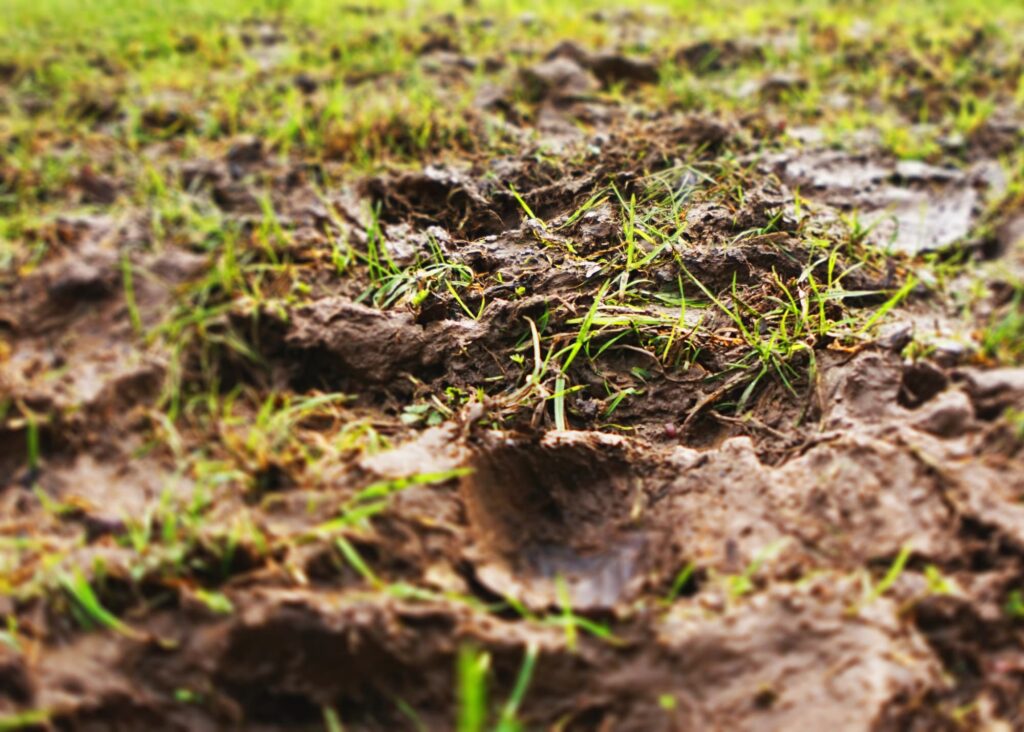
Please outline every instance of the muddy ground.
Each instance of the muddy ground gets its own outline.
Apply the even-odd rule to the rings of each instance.
[[[1021,61],[986,35],[958,52],[987,68],[999,114],[921,159],[902,159],[870,132],[838,145],[811,124],[790,124],[786,104],[801,78],[756,73],[773,39],[730,38],[649,54],[570,43],[486,61],[469,57],[443,32],[417,50],[424,72],[443,84],[481,69],[495,76],[474,102],[474,122],[500,128],[502,150],[443,149],[420,160],[363,173],[283,154],[256,135],[221,136],[193,156],[181,145],[184,113],[165,108],[142,121],[166,132],[144,150],[189,198],[233,227],[212,248],[187,236],[194,219],[162,224],[96,164],[60,193],[68,208],[35,233],[49,248],[35,265],[6,272],[0,299],[2,419],[0,443],[0,616],[0,729],[104,730],[453,729],[466,729],[468,664],[482,663],[494,721],[526,666],[528,685],[505,730],[1024,730],[1024,374],[1019,317],[1024,255],[1024,197],[1007,161],[1020,147],[1020,113],[998,90]],[[726,84],[737,68],[755,72],[740,93],[761,99],[753,111],[691,111],[643,103],[668,62]],[[293,30],[251,23],[249,50],[263,61]],[[909,96],[943,105],[943,86],[908,62]],[[879,48],[844,46],[851,68]]]

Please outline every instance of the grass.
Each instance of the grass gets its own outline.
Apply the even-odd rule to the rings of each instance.
[[[490,664],[490,655],[482,653],[472,646],[462,646],[458,656],[458,696],[459,710],[457,724],[457,732],[484,732],[487,714],[487,694],[486,679]]]
[[[613,194],[620,204],[622,221],[621,250],[610,257],[598,254],[605,280],[593,295],[585,314],[564,320],[574,331],[548,334],[559,368],[550,387],[535,396],[553,400],[555,427],[568,428],[566,398],[571,392],[571,369],[582,353],[587,359],[586,369],[601,371],[600,358],[611,359],[630,351],[647,354],[657,369],[667,371],[687,370],[700,360],[707,344],[730,343],[729,368],[718,376],[728,386],[716,399],[733,392],[735,400],[721,404],[742,413],[753,400],[758,387],[773,377],[798,399],[802,385],[812,386],[816,377],[816,350],[823,346],[854,347],[868,340],[882,321],[911,294],[918,283],[913,276],[906,277],[900,286],[884,292],[846,289],[842,282],[859,269],[881,266],[884,262],[866,241],[866,232],[858,232],[855,218],[850,243],[845,249],[820,239],[808,238],[805,265],[799,277],[784,277],[774,271],[769,282],[740,285],[735,278],[728,290],[714,292],[689,270],[682,255],[687,245],[686,210],[707,200],[740,206],[753,179],[751,168],[726,161],[717,168],[717,178],[691,166],[675,167],[696,182],[688,188],[673,189],[664,173],[651,177],[645,194],[627,198],[614,188],[593,194],[582,208]],[[782,209],[770,214],[764,225],[741,232],[728,243],[731,247],[748,240],[771,239],[781,222]],[[673,258],[679,271],[676,293],[652,286],[651,273]],[[612,413],[626,395],[642,391],[644,378],[638,369],[635,383],[608,390],[613,395],[605,411]],[[710,306],[728,318],[736,332],[727,336],[707,311]],[[850,308],[846,301],[885,296],[876,308]],[[517,202],[531,218],[535,214],[516,191]]]
[[[868,588],[862,604],[866,605],[885,595],[893,586],[903,573],[913,553],[912,545],[907,544],[902,547],[885,574],[874,586]]]
[[[1009,592],[1003,607],[1004,612],[1007,616],[1016,620],[1024,618],[1024,593],[1020,590],[1015,589]]]
[[[460,648],[457,665],[458,695],[457,732],[484,732],[489,729],[495,732],[520,732],[524,727],[517,716],[525,698],[536,666],[539,650],[535,644],[529,644],[526,648],[521,666],[508,699],[501,706],[493,726],[487,725],[490,714],[487,679],[491,668],[491,656],[468,643]]]
[[[26,421],[25,431],[26,433],[26,463],[30,474],[34,475],[39,473],[41,453],[39,425],[36,416],[30,416]]]
[[[990,322],[981,332],[981,353],[986,359],[1003,364],[1024,364],[1024,285],[1018,283],[1014,286],[1009,301],[991,317]]]
[[[674,579],[671,588],[663,600],[663,604],[668,605],[672,604],[691,581],[697,568],[695,563],[689,562],[681,569]]]
[[[29,711],[0,716],[0,732],[14,732],[18,730],[32,729],[48,723],[53,713],[46,710],[32,710]]]
[[[523,704],[536,666],[539,653],[539,648],[535,643],[529,643],[526,648],[522,664],[511,692],[508,699],[502,707],[496,728],[496,732],[517,732],[524,727],[518,720],[519,711]]]
[[[329,535],[339,530],[358,526],[385,510],[391,497],[395,494],[413,487],[433,485],[438,485],[470,474],[471,468],[458,468],[452,470],[435,473],[416,474],[405,478],[377,481],[356,492],[341,509],[338,517],[319,525],[312,531],[312,535]],[[348,559],[352,555],[342,549]]]
[[[61,579],[61,584],[74,603],[73,611],[81,624],[87,629],[104,628],[111,630],[131,638],[143,638],[144,636],[124,623],[104,607],[100,602],[86,578],[79,570]]]

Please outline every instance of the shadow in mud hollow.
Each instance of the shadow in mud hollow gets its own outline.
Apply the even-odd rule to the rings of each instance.
[[[565,593],[575,609],[609,609],[629,593],[638,577],[645,537],[630,525],[631,508],[638,494],[638,483],[619,444],[596,444],[592,433],[585,436],[567,433],[535,443],[505,440],[480,450],[473,461],[474,472],[463,481],[463,495],[476,541],[472,556],[480,582],[499,595],[512,596],[534,608],[564,603]]]

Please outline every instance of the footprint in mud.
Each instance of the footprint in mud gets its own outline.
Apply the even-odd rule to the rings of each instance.
[[[476,542],[466,553],[475,565],[478,581],[498,595],[514,597],[531,608],[544,608],[570,601],[573,608],[588,610],[612,608],[634,589],[641,576],[640,568],[646,538],[631,525],[631,509],[638,496],[639,484],[629,462],[625,440],[596,433],[550,433],[537,442],[503,440],[481,447],[473,461],[474,472],[463,481],[462,492]]]

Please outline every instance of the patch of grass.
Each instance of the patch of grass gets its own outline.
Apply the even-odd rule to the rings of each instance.
[[[1005,418],[1010,424],[1019,440],[1024,441],[1024,410],[1020,410],[1012,408],[1008,408],[1005,413]]]
[[[27,419],[25,424],[26,444],[26,463],[31,475],[35,475],[39,473],[41,451],[40,444],[40,436],[38,418],[34,415],[30,415]]]
[[[874,586],[867,589],[862,605],[869,604],[881,597],[892,587],[902,574],[913,553],[912,545],[907,544],[902,547],[885,574]]]
[[[498,732],[520,732],[523,728],[518,716],[529,687],[535,668],[539,652],[538,646],[532,643],[527,645],[521,666],[508,699],[500,708],[494,726],[488,726],[490,711],[488,700],[488,678],[491,668],[491,655],[468,643],[460,647],[457,664],[458,700],[457,728],[459,732],[483,732],[488,729]]]
[[[0,716],[0,732],[13,732],[33,728],[48,724],[53,712],[46,710],[31,710],[12,714],[7,714]]]
[[[451,470],[434,473],[418,474],[404,478],[380,481],[373,483],[357,492],[341,509],[339,517],[319,525],[311,532],[312,536],[333,534],[340,530],[357,526],[386,509],[391,496],[401,491],[418,486],[441,484],[470,474],[471,468],[459,468]]]
[[[72,607],[81,624],[87,629],[103,628],[112,630],[124,636],[138,640],[144,639],[144,635],[124,623],[104,607],[81,570],[75,569],[69,574],[64,575],[61,579],[62,586],[74,603]]]
[[[892,310],[910,294],[917,285],[917,280],[912,275],[897,291],[876,310],[872,314],[858,329],[858,333],[862,334],[867,332],[876,325]]]
[[[471,645],[464,645],[459,649],[457,669],[458,689],[458,704],[457,727],[458,732],[484,732],[488,712],[487,703],[487,676],[490,666],[490,656]]]
[[[335,543],[345,559],[372,588],[379,589],[383,588],[384,584],[370,568],[356,549],[344,536],[339,536],[335,539]]]
[[[482,296],[476,313],[468,306],[459,290],[466,290],[473,284],[475,277],[473,270],[468,266],[449,261],[434,237],[428,235],[429,255],[423,259],[418,252],[414,262],[403,268],[398,267],[387,253],[387,244],[377,222],[379,212],[375,212],[367,232],[367,255],[356,253],[348,255],[362,260],[367,267],[370,284],[356,301],[369,299],[376,308],[387,309],[404,306],[419,307],[430,295],[447,293],[471,319],[479,320],[487,304]],[[340,274],[345,274],[350,266],[350,258],[344,258],[340,264],[335,262]]]
[[[695,563],[689,562],[680,570],[674,579],[671,587],[662,602],[666,605],[670,605],[678,598],[680,594],[687,586],[693,577],[697,567]]]
[[[982,329],[980,336],[982,353],[984,357],[996,363],[1005,364],[1017,364],[1024,363],[1024,284],[1017,284],[1009,300],[991,319],[988,325]]]
[[[328,706],[324,706],[322,711],[326,732],[343,732],[344,728],[337,710]]]
[[[1024,593],[1020,590],[1011,590],[1008,594],[1003,607],[1005,613],[1009,618],[1018,619],[1024,618]]]
[[[233,613],[235,609],[233,604],[227,596],[219,592],[198,588],[195,593],[196,598],[206,606],[212,613],[223,615],[229,615]]]
[[[518,719],[518,715],[526,696],[536,665],[539,653],[539,647],[532,642],[527,645],[522,663],[512,690],[508,699],[501,709],[495,732],[519,732],[524,728]]]
[[[925,566],[925,572],[924,572],[928,587],[930,593],[939,595],[956,594],[958,591],[955,581],[945,576],[939,568],[932,564]]]

